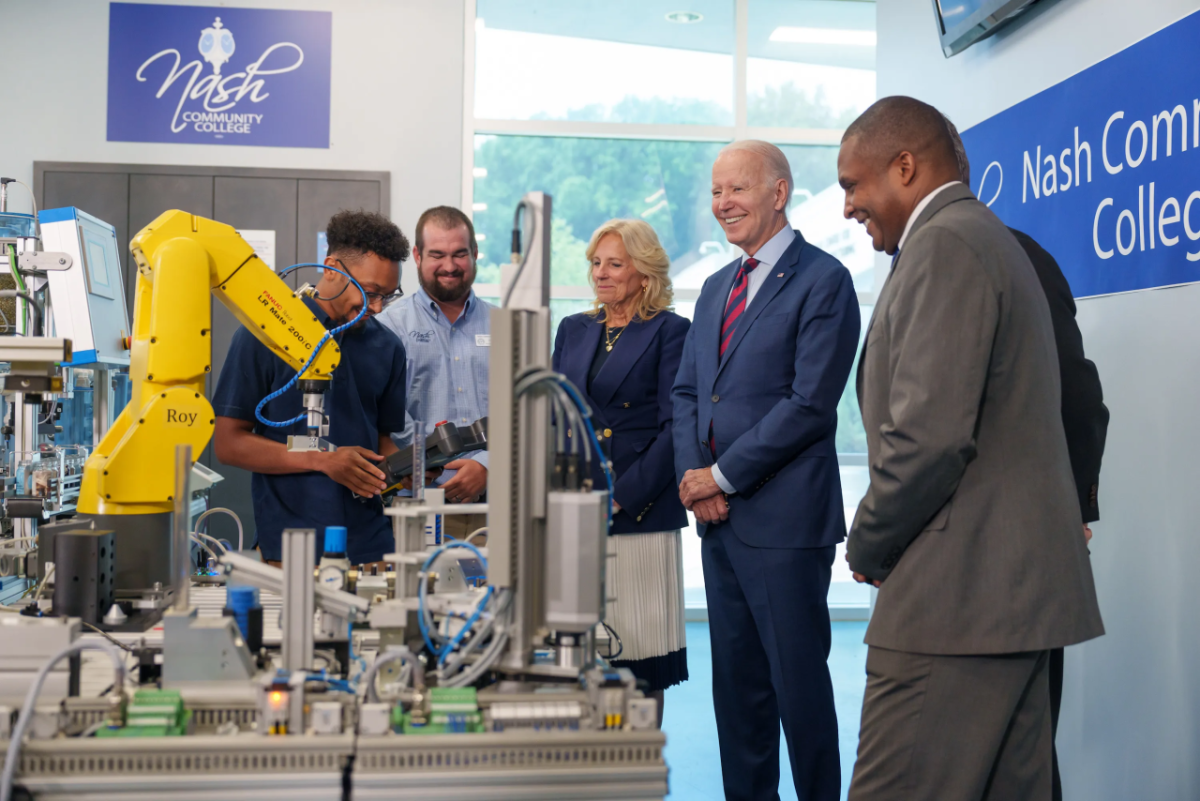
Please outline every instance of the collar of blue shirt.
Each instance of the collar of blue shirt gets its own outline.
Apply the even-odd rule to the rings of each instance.
[[[790,225],[786,225],[778,232],[752,256],[760,263],[772,267],[776,265],[796,237],[796,233]],[[743,255],[743,262],[751,256]]]
[[[424,288],[420,286],[415,295],[418,305],[429,313],[435,318],[447,319],[437,304]],[[456,322],[464,322],[471,317],[474,309],[479,305],[473,288],[469,292],[463,312]]]

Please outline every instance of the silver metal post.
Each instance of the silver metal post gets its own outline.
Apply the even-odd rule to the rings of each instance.
[[[190,477],[192,466],[191,445],[177,445],[175,455],[175,482],[173,498],[173,547],[175,563],[174,609],[178,612],[186,612],[189,607],[190,569]]]
[[[109,427],[109,411],[112,404],[114,375],[107,368],[97,367],[93,371],[93,447],[98,446]]]
[[[10,396],[13,412],[14,433],[13,438],[13,475],[17,475],[21,458],[31,458],[31,454],[38,449],[37,425],[40,408],[36,405],[25,404],[25,393],[18,392]],[[20,537],[36,536],[36,522],[30,518],[15,518],[13,522],[14,535]],[[19,494],[24,492],[24,486],[17,487]],[[53,559],[53,555],[44,555],[42,559]]]
[[[489,469],[489,584],[514,589],[512,633],[503,666],[520,670],[531,664],[533,639],[544,626],[544,589],[542,583],[546,534],[546,501],[550,459],[547,423],[549,416],[547,398],[528,395],[514,399],[511,388],[520,372],[531,367],[549,367],[549,310],[534,311],[502,309],[493,311],[491,320],[492,350],[490,358],[491,385],[496,388],[489,396],[489,427],[491,462]]]
[[[489,546],[488,579],[491,586],[513,590],[512,619],[508,649],[500,661],[503,668],[520,671],[531,665],[533,644],[545,627],[544,561],[547,531],[547,497],[551,447],[549,433],[549,405],[546,397],[530,394],[517,398],[514,392],[517,377],[530,368],[550,368],[550,316],[549,312],[551,197],[535,191],[522,198],[527,215],[525,262],[501,267],[503,308],[492,310],[489,394]]]
[[[291,671],[307,671],[311,669],[313,661],[314,617],[314,567],[316,562],[314,529],[286,529],[282,532],[283,580],[282,604],[283,612],[282,668]]]
[[[412,497],[415,502],[422,502],[425,497],[426,450],[425,446],[426,438],[425,425],[422,420],[413,420],[412,455]]]

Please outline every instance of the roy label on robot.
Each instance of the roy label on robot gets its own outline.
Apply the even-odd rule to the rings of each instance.
[[[198,412],[189,412],[168,408],[166,411],[166,421],[167,425],[191,427],[198,418]]]

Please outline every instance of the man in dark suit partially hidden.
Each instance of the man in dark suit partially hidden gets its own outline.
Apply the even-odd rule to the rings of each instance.
[[[1062,418],[1084,526],[1085,539],[1090,542],[1092,534],[1089,524],[1099,519],[1098,498],[1098,483],[1109,418],[1097,368],[1085,355],[1082,335],[1075,319],[1076,307],[1070,287],[1056,260],[1031,237],[1023,232],[1010,228],[1032,263],[1049,305],[1058,355],[1062,390]],[[1064,648],[1051,650],[1049,670],[1052,733],[1056,735],[1062,699],[1064,668]],[[970,162],[956,127],[947,119],[946,124],[953,141],[962,183],[970,186]],[[1053,753],[1053,801],[1062,801],[1062,788],[1056,748]]]
[[[1059,367],[1049,306],[1029,259],[1010,231],[962,183],[953,142],[940,111],[909,97],[879,100],[846,130],[838,158],[839,181],[846,193],[845,214],[864,224],[875,248],[896,256],[868,327],[859,367],[858,392],[867,441],[870,482],[848,538],[848,557],[856,578],[881,588],[868,633],[867,681],[857,761],[849,801],[971,801],[1049,798],[1052,786],[1049,651],[1103,635],[1063,424]]]

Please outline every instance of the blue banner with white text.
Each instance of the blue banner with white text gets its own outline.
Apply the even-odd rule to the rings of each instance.
[[[1076,298],[1200,282],[1200,16],[1199,11],[1062,82],[973,127],[961,134],[971,160],[972,189],[1006,224],[1030,234],[1058,260]]]
[[[116,3],[110,3],[107,129],[108,141],[164,142],[323,148],[329,147],[332,12]]]

